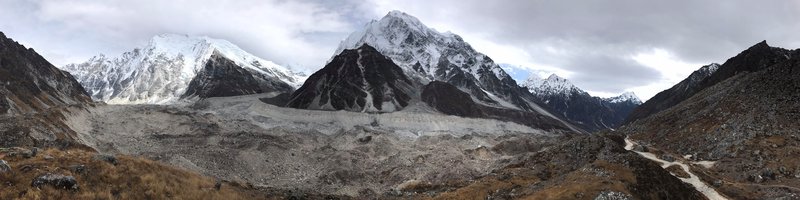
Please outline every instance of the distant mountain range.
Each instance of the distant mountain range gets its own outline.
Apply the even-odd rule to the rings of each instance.
[[[529,90],[535,97],[536,102],[554,112],[560,114],[570,121],[584,129],[592,132],[605,129],[612,129],[620,126],[630,112],[641,103],[638,97],[630,91],[616,97],[606,98],[595,97],[575,86],[569,81],[554,74],[546,78],[542,78],[534,74],[521,84]]]
[[[147,46],[124,53],[119,57],[96,56],[83,63],[65,65],[63,69],[73,74],[95,100],[116,104],[130,104],[134,103],[161,104],[174,103],[182,99],[201,98],[272,92],[291,92],[302,84],[304,77],[286,68],[248,53],[228,41],[204,37],[195,37],[173,34],[164,34],[153,37]]]
[[[441,33],[426,26],[416,18],[403,12],[393,11],[381,19],[372,21],[342,41],[331,61],[304,84],[305,77],[286,68],[248,53],[227,41],[205,37],[191,37],[183,35],[165,34],[154,37],[147,46],[135,49],[116,58],[99,55],[84,63],[67,65],[63,68],[74,75],[94,100],[115,104],[168,104],[191,101],[203,98],[272,92],[283,93],[282,100],[273,103],[297,108],[373,112],[390,112],[401,110],[410,103],[419,101],[423,86],[433,81],[446,82],[469,94],[470,100],[485,106],[536,113],[552,118],[577,131],[595,131],[618,126],[631,110],[641,102],[633,94],[627,94],[610,100],[592,97],[566,80],[554,75],[546,79],[529,79],[520,84],[489,57],[475,50],[459,36],[449,32]],[[363,49],[366,44],[375,52]],[[384,68],[393,64],[398,68]],[[346,70],[335,70],[347,66]]]

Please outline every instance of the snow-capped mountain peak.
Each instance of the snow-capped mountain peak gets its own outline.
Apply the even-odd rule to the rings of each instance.
[[[526,81],[522,83],[522,86],[527,87],[529,91],[535,94],[561,94],[569,96],[573,91],[577,91],[581,92],[583,91],[573,85],[570,81],[555,74],[552,74],[546,78],[542,78],[538,75],[534,74],[529,77]]]
[[[521,99],[520,94],[510,95],[517,91],[517,84],[504,70],[489,57],[475,50],[459,36],[448,32],[442,33],[424,25],[419,19],[399,11],[392,11],[380,19],[369,22],[363,29],[354,32],[342,41],[334,55],[339,55],[344,49],[355,49],[365,44],[372,46],[382,54],[390,58],[413,80],[426,84],[431,81],[441,81],[451,83],[462,90],[471,94],[478,102],[490,105],[529,110],[533,109],[529,102]],[[509,105],[505,102],[514,102]]]
[[[146,50],[152,51],[154,55],[163,55],[167,57],[183,57],[185,63],[182,75],[191,77],[215,51],[227,58],[233,61],[238,65],[264,73],[275,74],[285,80],[291,85],[296,88],[302,84],[302,78],[298,77],[288,69],[273,62],[262,59],[243,50],[236,45],[226,40],[210,38],[206,36],[194,37],[183,34],[172,34],[169,33],[157,35],[151,39]]]
[[[227,41],[203,36],[196,37],[176,34],[160,34],[152,38],[144,48],[137,48],[118,57],[113,58],[103,55],[95,56],[85,63],[67,65],[63,68],[74,75],[91,95],[96,100],[119,104],[140,103],[159,104],[170,103],[180,99],[192,80],[204,69],[206,63],[215,55],[231,61],[237,66],[259,75],[259,79],[264,80],[269,79],[284,82],[290,87],[298,88],[304,79],[286,68],[248,53],[237,46]]]
[[[620,95],[615,97],[608,98],[607,101],[608,101],[612,103],[617,103],[629,101],[635,104],[640,104],[642,103],[640,99],[632,92],[625,92]]]

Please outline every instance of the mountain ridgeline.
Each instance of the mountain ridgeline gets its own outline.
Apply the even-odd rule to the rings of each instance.
[[[757,71],[773,65],[790,59],[790,55],[797,52],[769,46],[765,40],[752,46],[746,50],[731,58],[721,65],[713,64],[703,67],[692,74],[686,79],[669,89],[661,92],[634,110],[630,115],[626,121],[631,122],[643,118],[673,106],[685,100],[704,89],[736,75],[740,73]]]
[[[92,101],[86,92],[76,80],[68,73],[57,68],[51,64],[35,51],[20,44],[0,33],[0,147],[27,146],[37,145],[43,146],[56,144],[63,147],[75,145],[77,138],[74,131],[66,124],[68,113],[72,110],[80,110],[92,106]]]
[[[416,18],[405,13],[397,11],[392,11],[379,20],[370,22],[361,30],[354,32],[340,44],[336,54],[347,49],[355,49],[364,44],[368,44],[384,55],[388,57],[403,69],[404,73],[412,80],[425,84],[432,81],[440,81],[449,83],[468,93],[471,97],[481,104],[535,112],[546,112],[530,100],[532,96],[525,89],[521,87],[489,57],[476,51],[458,35],[451,33],[440,33],[424,25]]]
[[[290,93],[302,83],[302,76],[286,68],[248,53],[228,41],[204,37],[194,37],[172,34],[162,34],[152,38],[146,47],[123,53],[119,58],[110,58],[103,55],[96,56],[83,63],[65,65],[64,70],[71,72],[95,100],[115,104],[172,104],[180,101],[220,96],[228,96],[271,92]]]
[[[565,79],[553,74],[546,78],[541,78],[535,75],[531,76],[524,82],[521,85],[527,88],[534,95],[534,100],[544,107],[553,112],[558,113],[574,124],[588,131],[593,132],[605,129],[612,129],[617,127],[622,124],[630,112],[642,102],[632,92],[628,92],[616,97],[608,98],[603,98],[595,97],[575,86]]]

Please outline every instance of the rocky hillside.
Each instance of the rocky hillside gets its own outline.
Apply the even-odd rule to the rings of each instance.
[[[262,73],[255,73],[239,66],[236,62],[229,59],[216,50],[206,62],[203,67],[189,83],[185,91],[180,98],[190,98],[194,97],[203,98],[232,96],[263,93],[270,92],[278,92],[285,93],[294,89],[293,86]]]
[[[65,123],[70,110],[78,110],[91,105],[91,100],[81,86],[69,73],[62,71],[55,67],[33,50],[23,46],[0,33],[0,136],[0,147],[6,146],[49,146],[54,145],[63,146],[80,145],[75,142],[75,132],[68,127]]]
[[[291,97],[288,106],[295,108],[329,110],[344,110],[362,112],[391,112],[400,110],[409,104],[412,96],[417,95],[417,88],[418,83],[412,82],[396,64],[372,47],[366,44],[356,49],[346,50],[332,59],[325,67],[311,75],[308,79]]]
[[[548,78],[540,78],[537,74],[530,77],[520,85],[526,87],[533,95],[535,101],[551,112],[559,114],[573,124],[591,132],[618,127],[625,119],[634,108],[642,103],[635,94],[629,92],[616,97],[608,98],[603,98],[595,97],[575,86],[567,80],[552,73]]]
[[[95,100],[115,104],[170,104],[189,97],[203,98],[220,95],[252,94],[252,92],[275,92],[290,93],[301,84],[304,78],[286,68],[255,56],[224,40],[205,37],[192,37],[184,35],[162,34],[152,38],[147,46],[124,53],[119,57],[113,58],[100,55],[92,58],[86,62],[64,66],[65,70],[75,75],[77,79]],[[232,91],[219,91],[222,85],[245,87]],[[223,57],[228,62],[219,62]],[[207,83],[198,81],[213,81]]]
[[[127,156],[117,156],[98,154],[86,149],[71,149],[65,150],[53,149],[43,150],[19,148],[0,148],[0,180],[3,180],[4,188],[0,192],[0,199],[45,199],[49,198],[70,199],[170,199],[175,198],[198,199],[266,199],[266,197],[251,191],[236,183],[222,182],[190,172],[171,167],[149,160]]]
[[[720,192],[737,199],[759,199],[785,197],[790,194],[800,192],[800,161],[796,156],[800,151],[800,94],[800,50],[793,51],[772,47],[762,42],[730,59],[711,75],[699,82],[702,89],[688,87],[688,91],[696,91],[693,95],[664,110],[636,120],[620,129],[634,139],[653,148],[661,149],[676,158],[683,157],[697,161],[711,161],[712,167],[695,169],[704,172],[704,181],[716,184]],[[684,81],[662,94],[674,94],[677,88],[686,88],[688,81]],[[654,100],[650,105],[666,105],[671,101],[660,102]],[[717,82],[707,87],[702,86]]]
[[[631,122],[643,118],[671,107],[691,97],[702,90],[743,72],[752,72],[760,70],[781,62],[788,60],[792,55],[798,52],[769,46],[766,41],[762,41],[737,55],[719,66],[713,64],[706,66],[695,72],[686,79],[669,89],[661,92],[650,99],[634,110],[630,115],[626,121]]]
[[[0,114],[20,114],[41,112],[46,111],[51,108],[56,108],[69,105],[80,104],[91,102],[86,92],[81,86],[70,74],[55,67],[32,49],[24,47],[15,41],[7,37],[0,31]]]
[[[705,199],[704,196],[666,171],[655,163],[623,149],[622,136],[610,135],[606,136],[592,135],[565,139],[561,143],[540,151],[533,152],[511,159],[508,164],[479,179],[463,183],[452,183],[459,186],[437,195],[433,199],[469,199],[478,197],[482,199]],[[412,191],[421,197],[432,188],[443,188],[448,186],[418,184]]]
[[[566,126],[561,122],[548,116],[535,113],[505,108],[499,108],[482,105],[471,100],[468,94],[460,90],[456,87],[448,83],[438,81],[434,81],[425,86],[421,95],[422,101],[437,110],[445,114],[467,117],[496,119],[504,121],[509,121],[536,128],[553,131],[571,131],[580,132],[572,127]]]

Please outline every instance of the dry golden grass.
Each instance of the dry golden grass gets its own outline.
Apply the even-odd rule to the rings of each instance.
[[[479,179],[473,183],[450,192],[443,193],[435,197],[434,199],[477,199],[486,199],[492,192],[500,190],[514,188],[512,187],[522,185],[524,186],[534,184],[541,180],[533,174],[526,173],[527,169],[512,168],[504,170],[514,175],[505,180],[501,180],[496,176],[490,176]]]
[[[508,191],[514,189],[519,196],[516,198],[525,199],[591,199],[601,192],[607,190],[627,192],[626,184],[635,184],[636,178],[632,171],[620,165],[598,160],[593,163],[593,165],[610,173],[610,177],[599,177],[591,173],[578,170],[568,173],[562,177],[558,177],[550,183],[541,183],[542,180],[532,173],[531,169],[521,168],[507,168],[502,171],[513,175],[504,180],[497,176],[488,176],[480,179],[464,187],[459,188],[453,191],[442,193],[432,199],[485,199],[497,191],[505,190]],[[532,190],[531,191],[530,186],[535,184],[543,184],[541,188]],[[578,192],[582,194],[577,196]]]
[[[609,177],[600,177],[588,172],[577,170],[568,174],[558,183],[551,186],[547,186],[541,190],[523,198],[526,199],[592,199],[597,196],[600,192],[607,190],[630,193],[626,187],[627,184],[635,184],[636,180],[635,175],[628,169],[624,166],[619,165],[600,160],[593,163],[596,166],[610,173]],[[583,194],[577,197],[578,192]]]
[[[4,184],[0,192],[0,199],[255,199],[264,198],[253,192],[243,188],[223,183],[219,191],[215,187],[216,181],[211,178],[202,176],[194,173],[174,168],[146,159],[127,156],[117,156],[118,165],[92,159],[95,153],[90,151],[78,149],[64,150],[48,149],[35,157],[26,159],[21,156],[7,156],[0,152],[0,158],[6,160],[12,168],[11,172],[0,174],[0,183]],[[50,186],[44,186],[40,189],[31,186],[31,182],[35,177],[47,173],[53,173],[74,176],[78,182],[80,188],[76,191],[57,189]],[[68,168],[73,165],[85,165],[85,172],[75,172]],[[50,155],[52,159],[45,159],[45,155]]]

